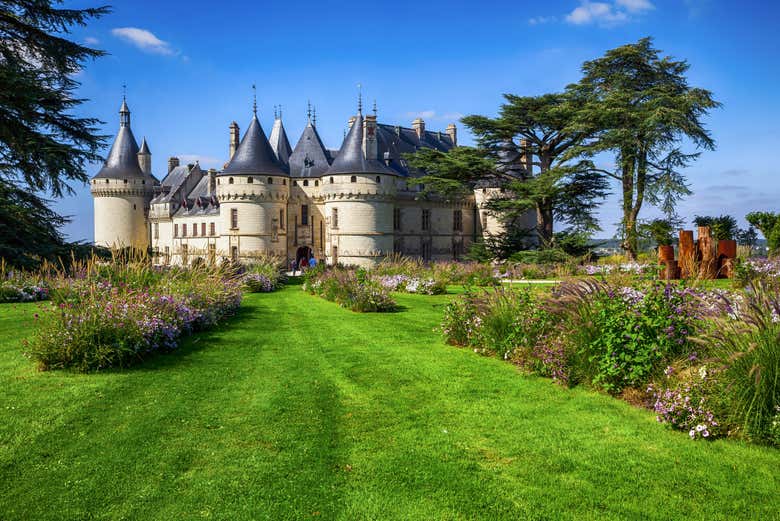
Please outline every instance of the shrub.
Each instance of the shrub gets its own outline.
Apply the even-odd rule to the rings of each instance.
[[[752,285],[744,297],[744,302],[739,305],[723,297],[723,318],[715,319],[715,323],[700,340],[710,346],[712,354],[721,364],[720,379],[722,383],[723,398],[729,402],[729,420],[751,439],[772,442],[776,437],[776,425],[778,409],[780,405],[780,297],[775,289],[763,284]]]
[[[178,270],[151,286],[138,289],[124,283],[114,285],[107,281],[75,279],[69,291],[64,291],[64,279],[58,281],[60,289],[58,300],[40,314],[39,325],[29,342],[25,342],[27,355],[36,361],[41,370],[68,368],[83,372],[99,370],[111,367],[127,367],[142,360],[153,353],[170,351],[178,347],[180,336],[212,326],[240,305],[241,295],[239,283],[219,270],[201,268],[189,273],[185,270]],[[137,283],[145,277],[138,277],[133,281]],[[105,275],[107,270],[98,270]]]
[[[282,261],[274,257],[259,257],[240,269],[244,272],[242,278],[245,288],[250,292],[271,292],[277,289],[283,281],[283,273],[284,265]]]
[[[358,312],[385,312],[394,310],[397,306],[385,287],[375,280],[372,280],[364,270],[352,270],[341,268],[311,270],[304,278],[303,289],[308,292],[334,302],[345,308]]]

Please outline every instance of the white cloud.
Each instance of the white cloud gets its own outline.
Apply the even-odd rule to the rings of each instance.
[[[549,17],[541,16],[533,17],[528,20],[529,25],[538,25],[555,22],[557,21],[557,17],[553,16],[547,16]]]
[[[566,16],[566,21],[575,25],[587,25],[595,23],[601,25],[616,25],[628,21],[628,16],[625,12],[614,9],[612,4],[601,2],[590,2],[586,0],[581,2],[580,6],[576,8]]]
[[[430,119],[434,119],[437,115],[435,110],[424,110],[417,112],[407,112],[406,115],[407,118],[415,118]]]
[[[97,38],[93,37],[87,37],[84,39],[84,43],[88,45],[96,45],[100,43],[100,42]]]
[[[145,52],[163,55],[174,55],[178,53],[172,49],[169,43],[161,40],[151,32],[147,30],[133,27],[127,27],[123,28],[116,28],[112,29],[112,34],[117,37],[135,46]]]
[[[652,10],[656,7],[648,0],[616,0],[616,5],[620,6],[626,9],[628,12],[635,13]]]
[[[224,161],[217,158],[195,154],[182,154],[178,156],[182,165],[198,163],[203,168],[213,168],[211,167],[219,168],[223,165]]]

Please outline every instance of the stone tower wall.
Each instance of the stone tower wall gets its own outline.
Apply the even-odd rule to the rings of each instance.
[[[356,174],[354,183],[350,180],[354,175],[342,175],[326,176],[322,177],[321,192],[325,202],[325,213],[327,226],[326,241],[326,262],[371,267],[393,252],[394,233],[393,228],[393,212],[396,189],[393,175]],[[338,223],[333,222],[334,210],[338,211]]]
[[[280,212],[286,213],[289,194],[288,178],[278,176],[241,176],[221,176],[217,181],[216,191],[220,206],[220,219],[221,240],[217,242],[219,250],[227,252],[227,257],[232,256],[233,248],[237,248],[240,260],[249,260],[256,255],[286,255],[286,230],[281,227],[279,222]],[[233,210],[237,210],[238,220],[238,228],[232,228]]]
[[[153,187],[144,183],[139,179],[128,179],[126,184],[124,179],[93,179],[90,186],[93,197],[94,213],[94,241],[96,245],[108,247],[128,247],[145,248],[149,246],[149,233],[147,221],[148,206],[153,194]]]

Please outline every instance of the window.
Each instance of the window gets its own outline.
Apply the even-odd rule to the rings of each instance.
[[[423,209],[422,212],[422,218],[421,227],[423,231],[426,231],[430,229],[430,209]]]
[[[273,179],[272,177],[268,177],[267,180],[267,184],[273,184]]]
[[[453,259],[457,261],[457,260],[461,259],[460,258],[463,253],[463,242],[459,240],[453,242],[452,249]]]
[[[202,236],[206,236],[206,223],[204,222],[202,223],[201,224],[201,234]]]
[[[208,260],[209,264],[214,264],[216,259],[216,245],[214,244],[209,244],[208,247]]]
[[[209,224],[210,228],[210,235],[212,236],[216,235],[215,228],[215,223],[213,222]]]
[[[282,183],[285,187],[286,185],[286,179],[283,179],[283,183]]]
[[[303,181],[303,186],[308,187],[309,183],[308,179]]]
[[[239,251],[237,246],[232,246],[231,249],[231,258],[233,262],[238,262],[239,256]]]
[[[297,181],[293,181],[293,186],[297,186],[298,185]]]
[[[324,244],[324,231],[323,222],[324,221],[320,220],[319,225],[319,234],[320,244],[322,248]]]
[[[183,224],[182,225],[182,237],[187,237],[187,224],[185,223]]]
[[[401,209],[399,208],[394,208],[393,215],[393,229],[396,230],[401,230]]]
[[[159,223],[154,223],[154,239],[159,239]]]
[[[285,213],[284,209],[280,209],[279,212],[279,226],[282,230],[283,229],[285,228],[285,224],[284,213]]]
[[[106,184],[109,184],[109,179],[107,179],[105,180]]]
[[[394,253],[400,254],[403,253],[403,238],[398,238],[394,240],[394,242],[393,249]]]
[[[317,187],[318,187],[319,183],[318,180],[315,180],[314,186]]]
[[[380,176],[376,176],[376,183],[379,184],[381,183],[381,178]]]
[[[355,176],[351,176],[350,181],[352,183],[356,183],[357,181],[357,177]]]
[[[330,177],[330,184],[333,184],[334,182],[334,178],[332,177]]]
[[[137,205],[135,204],[133,204],[133,210],[136,210],[137,209]]]
[[[174,224],[174,237],[178,237],[179,235],[179,229],[178,224]]]
[[[124,181],[124,184],[128,184],[128,180],[126,179],[122,180]]]
[[[248,177],[247,179],[247,183],[249,184],[253,184],[253,177]]]
[[[301,225],[305,226],[309,224],[309,210],[308,205],[302,205],[301,208]]]
[[[187,244],[183,244],[181,248],[181,252],[182,262],[184,265],[188,265],[189,257],[188,246]]]
[[[331,220],[331,224],[333,229],[338,229],[338,211],[337,207],[332,209]]]
[[[167,245],[164,249],[164,264],[167,265],[170,263],[170,249]]]
[[[456,231],[462,231],[463,227],[462,214],[462,210],[454,210],[453,215],[453,230]]]
[[[198,236],[198,227],[197,223],[193,223],[192,236],[194,237]]]
[[[238,229],[238,210],[236,209],[231,209],[231,229],[236,230],[234,229]]]
[[[230,184],[234,184],[234,180],[231,176],[228,180],[229,185]]]
[[[482,212],[482,226],[483,230],[486,230],[488,227],[488,213],[486,212]]]
[[[422,245],[422,256],[424,261],[430,261],[431,257],[431,243],[427,240],[423,240]]]

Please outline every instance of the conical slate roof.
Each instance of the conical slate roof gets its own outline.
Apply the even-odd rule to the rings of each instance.
[[[292,150],[282,122],[281,118],[277,118],[274,122],[269,141],[272,148],[278,161],[285,165],[289,165],[289,160]]]
[[[151,153],[146,140],[145,137],[142,139],[142,143],[140,149],[138,153],[140,154],[144,154],[151,155]]]
[[[366,158],[363,153],[362,147],[363,135],[363,115],[359,113],[344,141],[338,154],[327,172],[329,174],[367,173],[397,175],[398,174],[376,158]]]
[[[278,160],[255,114],[238,148],[229,162],[221,174],[256,174],[287,175],[285,168]]]
[[[309,121],[289,159],[290,170],[291,176],[300,177],[318,177],[327,171],[330,165],[330,157],[314,125]]]
[[[105,163],[93,179],[113,179],[148,178],[155,179],[144,174],[139,165],[137,156],[139,149],[135,138],[129,124],[129,110],[124,99],[120,111],[120,127]]]

